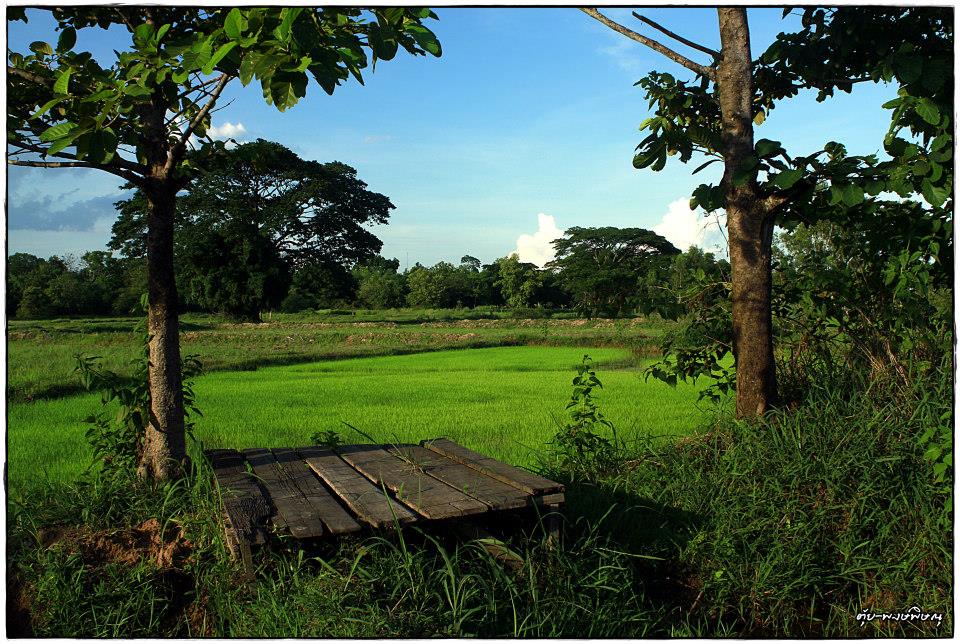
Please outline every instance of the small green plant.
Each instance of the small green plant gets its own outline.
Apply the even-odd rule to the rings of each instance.
[[[584,355],[572,382],[573,390],[570,402],[565,406],[570,419],[556,434],[552,442],[557,448],[561,462],[575,470],[586,472],[607,470],[616,460],[616,431],[613,425],[601,412],[593,395],[594,388],[602,388],[602,384],[593,368],[592,360],[588,355]],[[612,438],[608,439],[596,431],[604,426],[612,433]]]
[[[343,444],[342,436],[335,430],[324,430],[315,432],[311,435],[311,439],[314,444],[331,450],[335,450]]]
[[[102,367],[101,356],[75,356],[76,363],[75,372],[86,390],[100,390],[102,408],[99,413],[88,416],[85,420],[90,426],[85,435],[94,450],[94,464],[101,463],[103,474],[111,478],[126,477],[136,470],[150,413],[150,397],[148,377],[148,347],[149,337],[146,332],[146,319],[141,319],[134,330],[140,333],[143,350],[140,356],[131,361],[133,376],[125,377]],[[189,413],[202,416],[196,405],[191,379],[202,372],[202,364],[197,355],[187,355],[182,360],[184,406],[187,411],[186,432],[192,437],[193,422],[189,421]],[[112,414],[105,409],[115,400],[118,409]]]

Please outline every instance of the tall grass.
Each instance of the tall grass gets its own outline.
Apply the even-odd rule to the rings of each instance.
[[[613,532],[626,548],[646,547],[667,562],[651,569],[651,575],[675,580],[679,633],[710,637],[734,633],[741,636],[782,637],[949,636],[953,630],[952,599],[953,542],[947,490],[938,481],[918,438],[950,409],[951,373],[945,369],[937,382],[916,382],[913,391],[848,373],[814,385],[798,409],[776,413],[755,424],[720,421],[710,432],[636,454],[629,468],[586,485],[572,480],[568,496],[585,516],[596,518],[616,503]],[[943,614],[943,622],[856,621],[859,612],[904,613],[915,606],[927,613]]]

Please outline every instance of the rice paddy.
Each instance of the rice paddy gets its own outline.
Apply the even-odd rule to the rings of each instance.
[[[642,377],[642,362],[624,348],[513,346],[439,351],[418,354],[334,360],[208,374],[195,379],[195,393],[203,416],[196,418],[195,437],[206,447],[274,447],[310,444],[314,432],[337,431],[345,443],[374,441],[410,441],[446,436],[482,453],[519,465],[533,465],[564,418],[574,369],[585,353],[593,358],[604,388],[599,394],[600,407],[627,442],[644,436],[675,437],[689,434],[709,418],[711,407],[697,407],[697,387],[682,384],[675,388]],[[85,394],[8,406],[8,473],[10,488],[30,487],[47,481],[56,484],[76,478],[91,461],[83,419],[100,409],[99,395]]]

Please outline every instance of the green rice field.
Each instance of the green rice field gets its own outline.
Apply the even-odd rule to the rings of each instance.
[[[482,453],[519,465],[533,465],[564,418],[575,367],[586,352],[595,360],[597,372],[604,386],[598,397],[601,409],[614,424],[620,436],[628,441],[647,436],[668,438],[689,434],[711,418],[712,407],[697,404],[697,387],[682,384],[674,388],[642,377],[642,367],[632,352],[622,348],[520,346],[437,351],[407,355],[343,359],[206,374],[195,380],[195,392],[203,417],[196,419],[195,437],[206,447],[270,447],[310,445],[313,432],[336,430],[345,443],[369,441],[347,424],[380,441],[417,441],[444,435]],[[83,419],[100,409],[99,395],[86,394],[8,405],[8,476],[11,489],[65,481],[77,477],[91,461]]]

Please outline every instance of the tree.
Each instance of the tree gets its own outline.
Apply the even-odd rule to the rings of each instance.
[[[188,300],[208,310],[222,312],[234,318],[249,321],[260,321],[260,311],[277,307],[285,296],[291,280],[290,269],[269,238],[261,231],[236,223],[211,229],[192,225],[187,236],[192,240],[184,249],[184,283]]]
[[[191,178],[186,194],[179,197],[177,224],[180,231],[175,237],[175,250],[187,250],[198,231],[231,227],[235,234],[244,230],[263,239],[294,268],[310,262],[334,262],[348,269],[356,263],[376,257],[382,247],[382,241],[364,227],[371,224],[386,224],[394,206],[386,196],[369,190],[354,168],[340,162],[322,163],[303,159],[281,144],[259,139],[223,152],[207,162],[204,172]],[[129,257],[144,257],[146,252],[146,202],[138,190],[132,197],[116,203],[120,216],[114,225],[110,247]]]
[[[619,228],[611,227],[589,228],[573,227],[566,230],[563,237],[553,241],[556,259],[546,265],[558,272],[558,280],[572,294],[575,307],[587,315],[607,314],[618,315],[622,313],[629,299],[637,294],[639,281],[649,270],[666,267],[671,256],[679,254],[678,250],[666,239],[654,232],[639,228]]]
[[[451,263],[442,261],[429,268],[417,264],[407,274],[408,295],[406,300],[410,306],[425,308],[449,308],[460,307],[473,300],[473,294],[471,278],[473,275],[468,269],[455,267]]]
[[[519,256],[515,253],[496,260],[497,270],[497,278],[494,285],[499,288],[503,298],[508,306],[512,308],[527,308],[533,303],[534,295],[541,286],[543,282],[542,272],[532,263],[519,261]]]
[[[403,306],[406,295],[406,281],[403,275],[398,273],[400,262],[396,259],[388,260],[379,256],[354,268],[353,275],[358,284],[357,291],[357,303],[372,309],[385,309]]]
[[[189,280],[190,298],[193,304],[246,319],[259,319],[259,311],[277,305],[285,297],[290,275],[309,264],[311,277],[321,269],[332,284],[344,285],[350,282],[347,273],[355,263],[376,257],[383,243],[364,226],[387,223],[393,205],[386,196],[370,191],[352,167],[338,162],[324,163],[304,160],[282,145],[260,139],[223,152],[210,162],[205,172],[192,178],[187,194],[180,196],[174,250],[184,278]],[[114,225],[110,247],[132,258],[145,255],[146,222],[145,199],[138,190],[131,198],[116,203],[120,216]],[[298,309],[320,306],[349,294],[339,286],[332,292],[318,287],[322,281],[300,279],[286,309]],[[213,254],[224,262],[222,270],[211,264],[211,249],[227,238],[245,249],[238,253],[223,249]],[[245,289],[244,285],[258,285],[254,290]]]
[[[351,75],[361,82],[369,48],[374,61],[392,59],[400,46],[411,53],[440,55],[439,43],[421,21],[436,17],[427,9],[377,7],[368,12],[347,8],[235,8],[229,9],[119,6],[50,8],[60,34],[55,47],[43,41],[32,42],[29,53],[9,52],[7,109],[9,164],[51,168],[74,167],[98,169],[118,175],[141,190],[147,202],[147,238],[150,419],[138,468],[141,474],[163,480],[180,476],[186,457],[173,240],[177,193],[186,186],[192,172],[224,148],[208,141],[190,161],[185,158],[190,140],[206,138],[211,112],[229,83],[238,78],[243,85],[259,80],[265,101],[283,112],[304,97],[310,75],[329,94]],[[127,30],[132,42],[109,67],[104,67],[88,52],[75,51],[78,29],[114,26]],[[9,8],[8,19],[28,20],[23,7]]]
[[[45,261],[41,258],[27,253],[18,252],[11,255],[7,258],[6,271],[6,307],[8,316],[15,315],[19,306],[24,293],[24,289],[28,286],[31,276]]]
[[[916,8],[803,9],[803,32],[782,36],[755,62],[751,58],[746,8],[718,8],[721,48],[719,52],[685,39],[644,17],[633,14],[644,23],[713,59],[709,66],[701,65],[654,41],[610,20],[592,8],[584,11],[615,30],[663,54],[697,74],[693,82],[682,82],[670,75],[653,72],[640,81],[657,113],[641,125],[651,133],[639,144],[634,166],[662,170],[669,154],[688,162],[696,151],[710,157],[696,172],[713,162],[722,161],[725,169],[719,185],[702,184],[694,192],[691,206],[726,210],[731,268],[732,341],[736,364],[737,416],[752,417],[763,413],[776,402],[777,392],[771,309],[771,250],[774,222],[811,217],[828,205],[860,206],[866,197],[890,188],[906,195],[919,188],[932,207],[943,207],[952,179],[944,179],[945,170],[932,179],[933,167],[951,157],[951,139],[944,125],[953,111],[942,109],[952,94],[952,84],[945,80],[952,55],[952,21],[948,10]],[[817,89],[821,101],[837,90],[849,92],[854,83],[896,79],[901,85],[901,98],[886,105],[895,111],[885,148],[895,158],[882,164],[874,156],[847,156],[844,146],[831,140],[816,154],[792,159],[776,140],[754,140],[753,125],[762,123],[777,101],[809,88]],[[923,140],[924,153],[896,134],[904,128]]]

